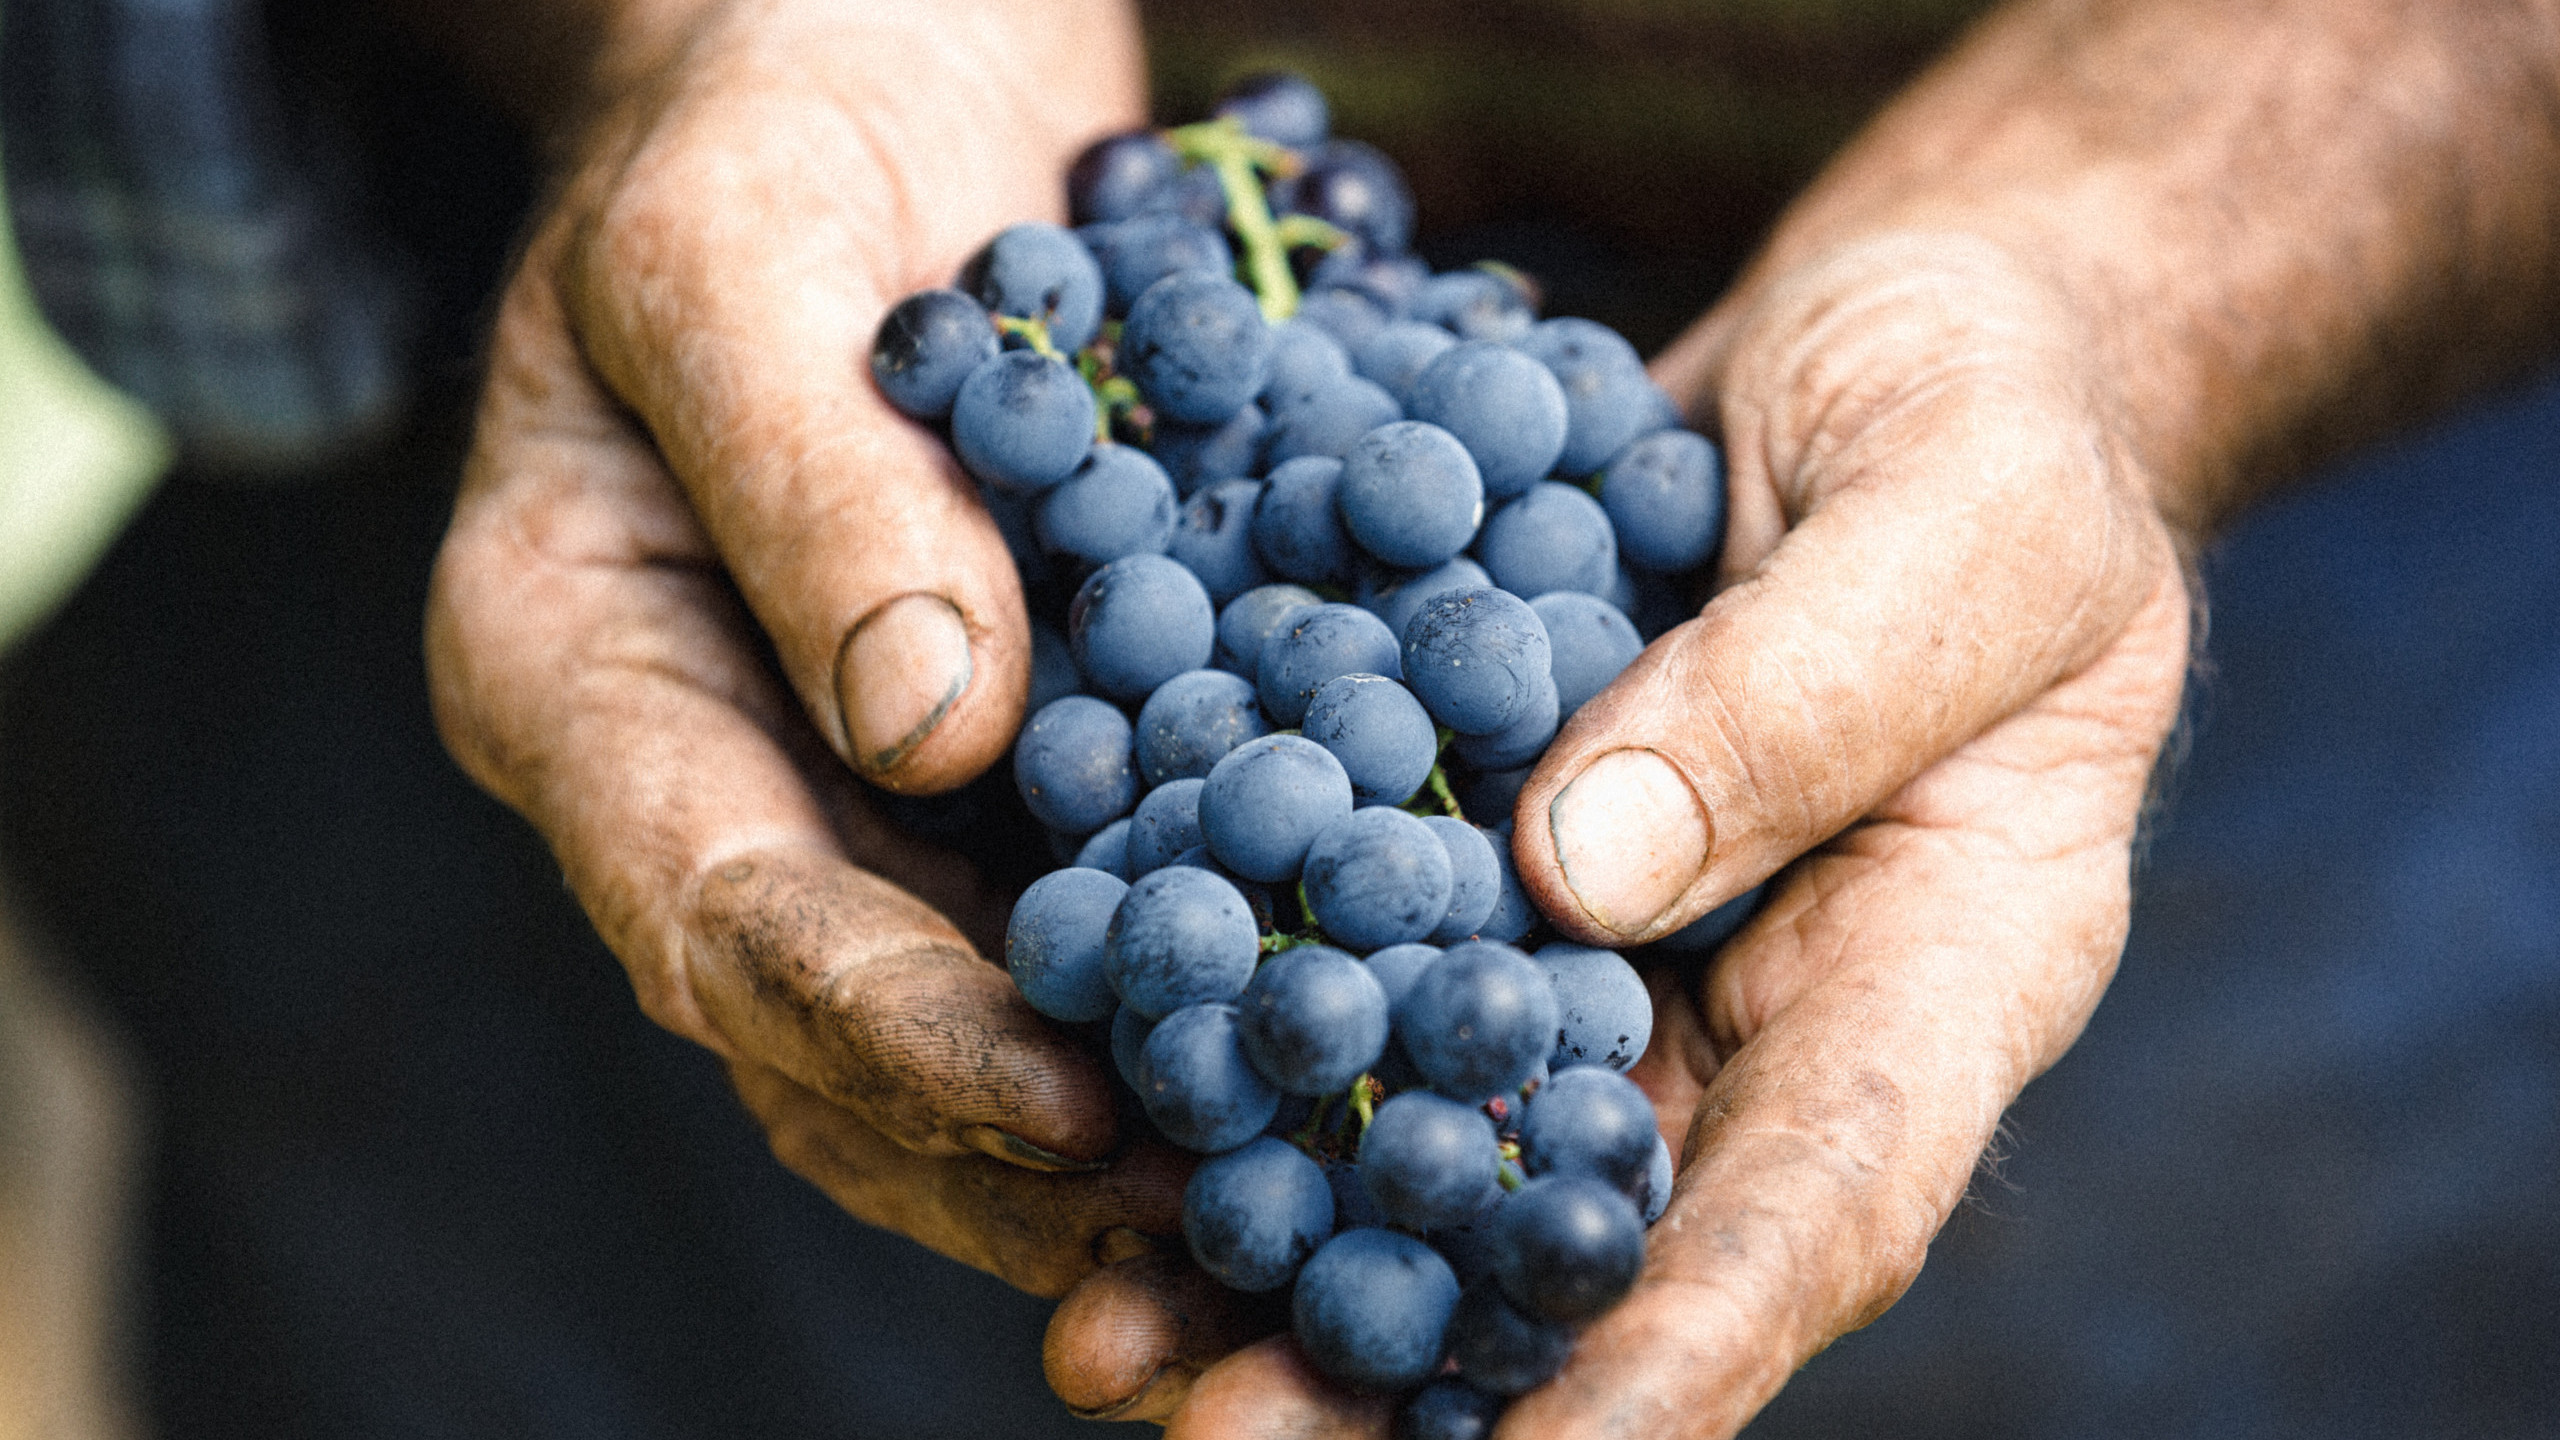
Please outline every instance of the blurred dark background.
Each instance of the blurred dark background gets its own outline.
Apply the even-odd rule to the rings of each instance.
[[[517,137],[388,33],[291,5],[275,14],[281,84],[344,118],[364,163],[367,224],[419,280],[418,400],[397,436],[286,484],[252,489],[181,469],[64,611],[0,670],[0,846],[10,886],[135,1052],[154,1130],[144,1196],[134,1365],[153,1428],[166,1437],[1078,1435],[1038,1377],[1043,1305],[845,1218],[773,1163],[708,1057],[648,1026],[532,833],[459,777],[430,732],[418,650],[423,589],[465,437],[479,325],[533,186]],[[2189,738],[2152,832],[2124,971],[2080,1046],[2016,1106],[2009,1142],[1895,1311],[1815,1360],[1750,1432],[1759,1436],[2538,1436],[2560,1426],[2560,570],[2560,379],[2543,379],[2364,456],[2249,518],[2207,560],[2212,619]],[[1411,166],[1438,260],[1499,254],[1541,274],[1556,311],[1599,315],[1651,347],[1707,303],[1792,188],[1975,5],[1589,0],[1574,4],[1149,4],[1163,114],[1193,115],[1226,77],[1269,60],[1300,64],[1337,94],[1342,125]]]

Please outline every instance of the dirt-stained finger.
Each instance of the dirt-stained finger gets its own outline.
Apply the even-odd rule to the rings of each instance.
[[[1287,1328],[1287,1290],[1258,1297],[1227,1289],[1191,1262],[1176,1238],[1160,1251],[1113,1264],[1084,1280],[1053,1315],[1043,1348],[1044,1369],[1051,1387],[1071,1410],[1087,1419],[1164,1421],[1180,1406],[1201,1374],[1237,1350]]]
[[[969,1153],[946,1157],[920,1154],[865,1124],[860,1117],[765,1066],[732,1064],[731,1083],[764,1128],[775,1156],[860,1220],[891,1229],[1036,1295],[1060,1297],[1102,1265],[1134,1248],[1178,1248],[1180,1197],[1193,1160],[1161,1144],[1138,1144],[1099,1171],[1048,1173]]]
[[[1388,1397],[1352,1394],[1329,1383],[1308,1366],[1293,1340],[1284,1335],[1257,1342],[1212,1367],[1194,1383],[1182,1407],[1167,1425],[1166,1440],[1387,1440],[1394,1412]]]

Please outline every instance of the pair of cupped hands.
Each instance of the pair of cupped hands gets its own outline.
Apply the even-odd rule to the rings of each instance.
[[[1118,1130],[1102,1061],[1026,1007],[997,963],[1008,897],[882,821],[862,782],[913,793],[954,787],[1002,759],[1022,717],[1030,650],[1021,589],[997,529],[942,443],[881,400],[863,363],[879,317],[1013,220],[1059,217],[1063,167],[1086,141],[1141,119],[1139,43],[1125,11],[1078,0],[997,19],[925,5],[849,19],[779,0],[719,10],[622,76],[571,146],[561,185],[502,301],[472,457],[434,585],[427,643],[441,730],[468,772],[539,827],[653,1020],[717,1053],[781,1159],[853,1214],[1062,1304],[1047,1336],[1048,1377],[1078,1414],[1160,1420],[1185,1437],[1384,1435],[1386,1402],[1332,1390],[1299,1362],[1272,1306],[1222,1292],[1184,1259],[1177,1223],[1188,1158]],[[2074,1041],[2114,970],[2128,923],[2130,844],[2187,665],[2189,603],[2172,528],[2115,424],[2081,306],[1994,234],[1876,219],[1817,191],[1730,295],[1657,361],[1655,373],[1728,456],[1731,522],[1714,598],[1572,719],[1519,799],[1515,851],[1525,886],[1562,933],[1611,947],[1654,939],[1777,874],[1764,909],[1703,971],[1653,974],[1655,1041],[1634,1075],[1656,1101],[1680,1176],[1634,1292],[1586,1333],[1562,1375],[1512,1408],[1503,1436],[1729,1436],[1812,1354],[1882,1312],[1911,1283],[2012,1097]]]

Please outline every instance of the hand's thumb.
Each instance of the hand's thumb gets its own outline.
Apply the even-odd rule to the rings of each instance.
[[[1738,462],[1732,484],[1796,496],[1797,524],[1698,617],[1664,636],[1570,721],[1519,798],[1515,850],[1525,887],[1564,930],[1601,944],[1655,940],[1742,891],[1876,807],[1921,771],[2092,658],[2144,596],[2162,534],[2065,416],[2034,414],[1988,387],[1976,395],[1949,389],[1886,417],[1825,457],[1821,476],[1782,485]],[[1737,437],[1736,456],[1766,452]]]

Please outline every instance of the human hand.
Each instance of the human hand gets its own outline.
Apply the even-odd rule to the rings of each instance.
[[[1004,906],[963,868],[889,831],[850,772],[897,790],[934,792],[973,776],[1009,747],[1027,688],[1028,637],[1017,579],[998,532],[940,442],[887,408],[863,364],[879,317],[900,295],[946,281],[969,251],[1006,223],[1056,210],[1064,164],[1092,135],[1135,122],[1141,90],[1133,19],[1118,5],[836,7],[785,0],[646,9],[598,59],[599,98],[500,309],[477,436],[431,598],[427,646],[439,725],[462,766],[541,830],[653,1020],[719,1054],[784,1160],[853,1212],[1045,1295],[1174,1226],[1182,1164],[1146,1147],[1091,1175],[1118,1144],[1105,1076],[1087,1049],[1039,1019],[977,948],[998,943]]]
[[[2084,316],[2026,264],[1980,240],[1923,233],[1872,237],[1748,288],[1663,360],[1666,381],[1717,398],[1734,509],[1719,595],[1574,720],[1520,800],[1523,880],[1565,930],[1600,944],[1654,939],[1788,865],[1754,922],[1698,976],[1655,975],[1658,1038],[1639,1071],[1680,1157],[1680,1179],[1635,1293],[1588,1332],[1562,1376],[1515,1408],[1506,1435],[1724,1435],[1739,1429],[1813,1352],[1880,1315],[1911,1282],[2012,1098],[2074,1042],[2113,973],[2129,920],[2131,850],[2154,765],[2176,717],[2187,658],[2189,593],[2152,484],[2113,417]]]

